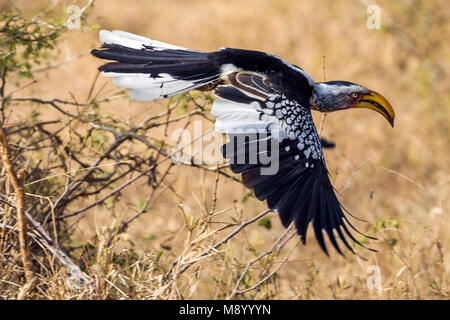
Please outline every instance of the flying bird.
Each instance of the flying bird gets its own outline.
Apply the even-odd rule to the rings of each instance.
[[[99,69],[106,76],[113,77],[115,86],[129,89],[130,98],[139,101],[152,101],[166,98],[192,90],[214,90],[217,97],[210,112],[216,117],[215,130],[228,134],[230,140],[222,149],[224,157],[230,159],[230,168],[235,173],[241,174],[244,186],[252,189],[259,200],[267,202],[268,207],[279,214],[282,224],[287,228],[293,221],[304,244],[308,227],[311,223],[320,248],[328,255],[324,234],[328,235],[329,240],[338,253],[343,255],[338,239],[353,253],[352,241],[363,246],[352,234],[349,229],[359,232],[350,222],[343,207],[337,198],[329,178],[322,147],[325,142],[320,139],[313,121],[311,111],[328,112],[353,108],[366,108],[374,110],[384,116],[393,128],[395,115],[392,105],[380,94],[357,84],[345,81],[317,82],[302,69],[285,61],[277,56],[262,52],[225,47],[213,52],[203,52],[180,47],[122,31],[111,31],[101,30],[100,37],[103,46],[90,52],[96,57],[113,61],[102,65]],[[275,154],[277,158],[278,169],[270,174],[263,172],[270,165],[259,156],[271,156]],[[275,142],[276,148],[260,147]],[[255,154],[259,158],[255,161],[249,161]]]

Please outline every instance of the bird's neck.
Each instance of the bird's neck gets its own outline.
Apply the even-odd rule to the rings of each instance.
[[[320,111],[321,112],[325,112],[327,111],[326,104],[327,96],[331,93],[328,91],[330,91],[327,87],[327,86],[322,83],[314,83],[312,93],[310,100],[310,105],[312,110]]]

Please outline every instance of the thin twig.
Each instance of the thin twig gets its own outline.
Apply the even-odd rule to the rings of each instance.
[[[240,292],[238,289],[244,278],[252,265],[259,261],[266,256],[274,253],[274,252],[278,253],[281,249],[296,233],[292,233],[284,242],[282,242],[288,233],[292,231],[293,227],[292,223],[285,231],[273,244],[269,249],[254,259],[248,262],[245,268],[236,282],[233,290],[226,298],[226,300],[231,300],[234,296]]]
[[[269,209],[267,209],[262,212],[256,216],[242,223],[232,232],[220,241],[218,242],[214,245],[204,251],[199,257],[200,258],[207,256],[211,251],[214,251],[221,247],[224,243],[225,244],[236,235],[244,229],[244,228],[258,220],[267,214],[272,211]],[[180,269],[180,274],[185,272],[194,262],[188,262]],[[179,262],[175,262],[176,265]]]
[[[327,114],[325,111],[322,115],[322,116],[319,128],[319,135],[321,135],[324,127],[325,120],[327,116]],[[326,80],[326,59],[325,61],[326,56],[324,55],[321,57],[323,58],[322,61],[323,79],[323,82],[327,81]]]

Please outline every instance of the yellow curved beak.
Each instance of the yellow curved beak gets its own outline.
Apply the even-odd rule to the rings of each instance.
[[[374,110],[378,112],[384,116],[388,121],[393,128],[394,126],[395,113],[390,103],[380,94],[374,91],[370,91],[370,92],[362,97],[358,103],[352,106],[352,108],[365,108]]]

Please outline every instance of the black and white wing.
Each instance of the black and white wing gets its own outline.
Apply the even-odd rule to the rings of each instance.
[[[114,77],[114,82],[117,86],[130,89],[131,98],[142,101],[150,101],[165,98],[194,89],[214,89],[218,97],[213,106],[212,113],[217,117],[215,125],[216,129],[229,135],[231,140],[223,148],[223,155],[230,160],[231,169],[236,173],[241,173],[245,185],[253,189],[258,199],[267,201],[269,207],[278,212],[285,227],[293,221],[304,243],[309,223],[313,225],[315,235],[322,249],[328,254],[323,234],[326,233],[335,249],[342,254],[334,232],[349,250],[354,251],[346,239],[359,243],[349,231],[348,226],[354,229],[346,217],[330,183],[321,145],[310,111],[310,100],[314,80],[301,69],[290,64],[275,56],[261,52],[226,48],[213,52],[201,52],[168,44],[121,31],[108,31],[102,30],[99,37],[103,44],[101,49],[92,51],[93,56],[114,61],[99,67],[104,75]],[[278,168],[272,171],[274,165]]]
[[[104,76],[113,77],[115,85],[122,88],[130,89],[130,97],[137,101],[152,101],[166,98],[201,87],[209,83],[216,81],[220,78],[220,70],[214,66],[207,53],[180,47],[122,31],[114,30],[115,31],[100,30],[100,40],[103,44],[101,49],[95,49],[90,52],[95,56],[104,59],[113,61],[101,66],[99,70],[103,72]]]
[[[321,248],[328,254],[323,235],[325,231],[335,249],[342,255],[335,233],[350,251],[354,251],[347,238],[359,243],[350,232],[348,226],[354,229],[348,220],[335,194],[328,175],[319,137],[316,130],[308,104],[302,104],[297,101],[306,99],[298,98],[298,92],[287,92],[281,87],[273,83],[271,77],[275,75],[275,82],[280,75],[273,73],[266,74],[246,71],[229,72],[227,83],[216,87],[216,95],[220,98],[215,101],[212,112],[216,117],[216,129],[229,134],[230,140],[223,148],[223,155],[230,160],[230,167],[234,173],[241,173],[244,185],[253,189],[256,197],[260,200],[266,200],[269,207],[278,212],[284,226],[288,227],[292,221],[305,244],[308,225],[313,224],[314,233]],[[270,166],[278,167],[277,172],[269,171]],[[267,163],[266,159],[270,159],[272,163]],[[258,158],[252,157],[256,153]],[[275,165],[272,161],[279,161]]]

